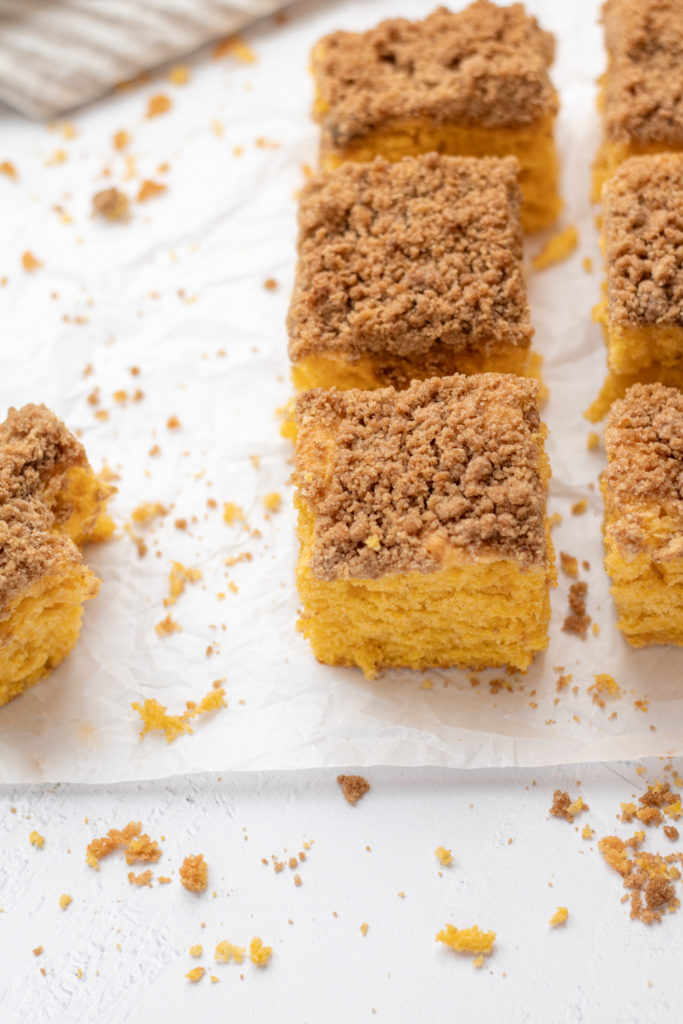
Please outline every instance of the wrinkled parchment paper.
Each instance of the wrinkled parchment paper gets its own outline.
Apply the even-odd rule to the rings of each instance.
[[[201,54],[190,63],[191,81],[181,88],[167,83],[163,72],[137,90],[112,96],[74,117],[75,139],[2,113],[0,157],[16,164],[18,181],[0,175],[3,234],[0,299],[1,344],[0,409],[42,399],[80,433],[94,466],[105,461],[120,477],[112,508],[121,537],[87,550],[86,558],[104,581],[99,596],[87,606],[81,639],[68,661],[31,691],[0,711],[0,782],[132,780],[189,771],[387,764],[481,767],[623,759],[683,752],[682,651],[660,648],[635,653],[620,639],[601,561],[599,474],[604,464],[602,450],[586,451],[589,424],[580,415],[602,384],[605,360],[600,331],[589,318],[602,278],[593,211],[588,204],[589,165],[598,137],[594,81],[604,64],[595,3],[529,2],[559,41],[554,77],[563,103],[558,129],[566,207],[561,224],[577,224],[581,243],[569,261],[528,276],[536,348],[543,354],[550,399],[545,410],[553,472],[549,510],[564,517],[553,533],[556,547],[590,563],[588,609],[600,629],[583,640],[561,631],[570,580],[562,574],[554,592],[551,646],[524,677],[482,672],[477,686],[461,671],[391,672],[369,682],[358,671],[319,666],[295,628],[297,604],[293,578],[296,551],[291,506],[291,446],[279,436],[275,410],[289,398],[284,321],[295,261],[296,199],[304,162],[314,163],[317,133],[309,118],[311,91],[306,55],[318,36],[336,27],[362,28],[393,14],[425,15],[433,4],[393,0],[297,5],[286,25],[265,24],[247,37],[259,60],[246,65]],[[130,703],[154,696],[177,713],[223,678],[229,707],[197,722],[195,733],[168,745],[161,733],[138,739],[140,722]],[[92,193],[114,183],[133,197],[144,178],[168,184],[167,193],[135,208],[127,225],[97,221],[90,217]],[[172,510],[146,528],[133,527],[149,548],[144,558],[123,528],[142,501],[159,502]],[[163,606],[173,559],[203,572],[170,609]],[[597,706],[586,691],[601,672],[612,673],[623,691],[622,699]],[[160,91],[172,97],[172,111],[146,121],[147,98]],[[222,503],[235,502],[245,510],[246,525],[223,523]],[[183,631],[159,638],[154,628],[169,612]],[[282,510],[267,517],[262,498],[274,490],[283,496]],[[122,128],[133,136],[125,152],[114,152],[111,135]],[[29,249],[44,265],[29,275],[19,263]],[[560,666],[573,680],[558,693],[556,686]],[[571,515],[570,506],[587,498],[586,514]],[[528,242],[529,257],[542,246],[538,236]],[[252,561],[225,562],[249,552]],[[262,287],[272,276],[278,289]]]

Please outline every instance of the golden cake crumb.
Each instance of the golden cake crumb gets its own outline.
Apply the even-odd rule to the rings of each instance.
[[[542,249],[531,261],[535,270],[542,270],[569,257],[578,246],[578,232],[575,226],[570,226],[550,238]]]
[[[549,925],[554,928],[559,926],[565,924],[568,918],[568,909],[565,907],[558,907],[556,911],[549,920]]]
[[[365,795],[369,791],[370,785],[364,777],[357,775],[339,775],[336,782],[341,786],[343,795],[347,802],[353,805]]]
[[[129,144],[131,140],[131,135],[125,130],[120,130],[113,134],[112,140],[114,148],[118,151],[124,150]]]
[[[44,948],[41,944],[41,946],[35,947],[32,951],[33,955],[35,956],[39,956],[44,952]]]
[[[155,625],[155,632],[160,636],[169,636],[176,632],[182,632],[182,626],[177,621],[173,619],[169,613],[166,617]]]
[[[149,869],[148,869],[136,875],[133,871],[129,872],[127,876],[129,883],[138,887],[147,886],[151,887],[151,883],[153,878],[153,872]]]
[[[70,904],[73,900],[70,894],[65,893],[60,896],[59,901],[59,905],[61,909],[65,910]]]
[[[481,969],[484,964],[484,958],[482,954],[474,958],[472,962],[473,966],[477,969]]]
[[[184,591],[187,583],[194,583],[202,579],[203,575],[201,570],[197,568],[187,568],[181,562],[173,561],[171,571],[169,575],[169,596],[163,600],[165,608],[175,604],[178,598]]]
[[[586,511],[587,507],[587,499],[581,499],[571,505],[571,511],[572,515],[581,515]]]
[[[585,803],[580,795],[573,802],[566,791],[556,790],[553,796],[553,803],[549,811],[550,815],[562,818],[572,824],[575,816],[584,811],[589,810],[589,806]]]
[[[263,283],[263,288],[268,291],[273,291],[277,289],[278,283],[276,279],[270,277],[265,279]]]
[[[138,202],[144,202],[149,200],[166,192],[168,187],[166,184],[160,183],[147,179],[142,182],[136,197]]]
[[[28,272],[32,272],[44,266],[43,263],[29,250],[22,252],[21,261],[23,269]]]
[[[185,977],[193,983],[199,982],[203,977],[205,973],[205,968],[201,967],[195,967],[188,972]]]
[[[582,261],[582,267],[586,273],[592,273],[593,267],[593,263],[591,257],[585,256]]]
[[[170,110],[172,105],[171,99],[166,94],[157,94],[149,97],[146,117],[149,119],[163,114]]]
[[[369,927],[368,923],[364,922],[360,925],[360,930],[363,936],[366,936],[369,929]]]
[[[236,964],[242,964],[247,948],[235,945],[225,940],[218,943],[215,948],[215,960],[219,962],[228,962],[232,959]]]
[[[594,674],[595,683],[588,687],[587,693],[592,694],[592,702],[601,707],[605,707],[605,696],[616,699],[621,699],[622,695],[621,689],[616,681],[611,675],[604,673]]]
[[[444,943],[457,952],[469,952],[477,954],[490,954],[497,935],[494,931],[482,932],[477,925],[460,930],[451,924],[446,924],[444,929],[436,934],[436,941]]]
[[[440,864],[445,867],[453,865],[453,858],[451,850],[446,848],[443,846],[438,846],[434,852]]]
[[[581,835],[584,840],[588,840],[592,839],[594,835],[594,831],[589,825],[585,825],[582,830]]]
[[[220,978],[214,975],[211,975],[210,978],[211,983],[214,984],[220,982]]]
[[[246,517],[244,511],[240,506],[233,502],[225,502],[223,505],[223,520],[226,524],[231,526],[237,523],[242,523],[246,522]]]
[[[205,861],[202,853],[198,855],[188,855],[184,860],[180,868],[180,876],[181,882],[184,888],[191,892],[198,893],[203,891],[207,888],[208,880],[208,866]]]
[[[86,852],[86,862],[95,869],[99,871],[99,861],[121,846],[127,846],[133,839],[141,834],[142,827],[140,822],[131,821],[121,830],[114,828],[110,829],[104,837],[94,839],[88,844]]]
[[[167,515],[170,510],[159,502],[143,502],[136,507],[131,516],[131,520],[137,524],[147,524],[155,518]]]
[[[195,717],[226,707],[225,690],[221,687],[214,687],[197,703],[189,702],[186,711],[179,715],[169,715],[166,707],[154,698],[147,698],[142,705],[138,702],[132,702],[131,707],[142,717],[143,727],[140,733],[141,740],[148,732],[156,730],[164,731],[168,743],[172,742],[182,734],[194,732],[189,723]]]
[[[560,558],[560,564],[562,569],[568,576],[576,578],[578,575],[578,559],[562,551],[561,551],[559,556]]]
[[[189,949],[189,953],[191,957],[197,958],[201,957],[203,953],[203,946],[200,944],[194,944]]]
[[[260,967],[264,967],[268,964],[273,952],[271,947],[264,946],[260,937],[254,937],[251,941],[249,948],[250,959],[253,964]]]
[[[212,54],[213,59],[221,59],[227,56],[233,56],[241,63],[248,64],[256,61],[256,55],[250,46],[238,35],[233,35],[218,42],[213,49]]]
[[[166,876],[158,876],[157,880],[159,884],[170,884],[172,880],[170,877]]]
[[[176,65],[169,70],[168,77],[169,82],[175,85],[186,85],[190,79],[190,69],[185,65]]]
[[[268,511],[275,512],[279,511],[282,503],[282,496],[277,492],[270,492],[264,496],[263,501],[264,506]]]
[[[150,836],[145,833],[129,840],[125,852],[125,859],[127,864],[130,865],[136,862],[149,862],[156,863],[160,858],[162,852],[156,840],[152,840]]]
[[[34,829],[29,835],[29,840],[30,844],[37,848],[42,849],[44,846],[45,841],[45,837],[39,833]]]
[[[586,441],[586,447],[588,451],[596,450],[599,446],[600,441],[599,436],[596,432],[590,431],[587,436]]]
[[[18,176],[16,168],[12,162],[5,160],[0,162],[0,174],[4,174],[14,180],[17,180]]]
[[[98,215],[110,220],[122,220],[127,218],[129,214],[129,200],[127,195],[115,187],[100,191],[93,195],[92,204],[93,210],[93,214]]]

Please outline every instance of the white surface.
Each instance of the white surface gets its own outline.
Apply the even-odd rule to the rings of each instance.
[[[373,769],[366,773],[373,788],[355,808],[344,803],[332,771],[206,776],[112,787],[1,788],[0,938],[3,982],[0,988],[0,1018],[4,1024],[178,1024],[231,1021],[265,1024],[452,1024],[673,1024],[680,1019],[680,912],[651,927],[629,920],[619,877],[605,866],[594,841],[583,841],[573,825],[546,815],[556,786],[577,795],[576,777],[589,808],[574,824],[627,837],[633,828],[614,823],[620,804],[645,787],[632,764],[600,767],[483,771]],[[98,875],[84,863],[85,846],[93,836],[138,818],[153,837],[166,836],[157,872],[172,875],[171,885],[139,890],[130,886],[121,853],[103,861]],[[497,931],[496,950],[481,971],[434,940],[446,922]],[[256,934],[275,951],[267,969],[213,963],[214,945],[224,939],[244,945]],[[179,887],[177,869],[184,855],[203,851],[210,870],[209,891],[198,898]],[[289,867],[277,874],[260,859],[299,851],[304,840],[314,840],[295,888]],[[184,979],[188,969],[202,965],[222,980],[212,986],[207,975],[195,986]],[[677,849],[658,830],[649,830],[646,848],[661,852]],[[455,865],[440,872],[433,851],[440,844],[452,849]],[[567,925],[552,931],[547,921],[561,904],[570,909]],[[29,845],[28,834],[34,827],[47,838],[42,852]],[[190,958],[188,948],[199,941],[205,948],[200,960]],[[63,912],[57,900],[66,891],[74,902]]]
[[[532,314],[552,396],[545,410],[553,472],[550,509],[565,516],[554,536],[557,547],[591,561],[589,609],[602,631],[584,641],[561,632],[570,580],[563,576],[554,594],[551,647],[509,693],[472,688],[465,673],[389,673],[370,683],[356,671],[319,666],[294,628],[297,604],[293,583],[295,545],[289,489],[291,446],[280,438],[274,412],[289,396],[284,320],[295,262],[296,199],[303,161],[314,162],[317,130],[310,120],[311,82],[306,70],[308,49],[321,34],[339,25],[362,28],[394,13],[425,14],[432,2],[347,2],[299,5],[284,28],[265,23],[249,37],[259,59],[247,66],[201,54],[191,62],[192,81],[182,89],[169,85],[163,73],[136,91],[114,95],[73,118],[79,136],[71,141],[5,112],[0,125],[1,159],[12,158],[21,176],[17,184],[0,175],[4,241],[0,269],[10,280],[0,291],[0,316],[13,370],[0,376],[0,414],[9,405],[42,399],[81,434],[94,465],[105,459],[120,473],[120,492],[111,509],[121,525],[143,499],[173,505],[173,513],[148,531],[151,552],[141,560],[128,536],[86,553],[104,582],[99,597],[88,605],[81,640],[68,660],[48,679],[0,713],[0,781],[100,781],[151,777],[196,770],[295,768],[350,764],[524,765],[669,754],[683,751],[682,651],[631,651],[618,635],[601,560],[601,502],[596,486],[603,458],[585,450],[589,426],[580,414],[598,391],[604,372],[604,346],[589,311],[599,295],[600,269],[592,209],[588,205],[589,167],[597,142],[594,81],[604,64],[595,3],[561,5],[541,0],[529,5],[559,37],[554,77],[563,102],[558,131],[567,206],[564,222],[579,224],[582,243],[572,259],[529,279]],[[130,703],[155,696],[177,712],[224,676],[229,706],[170,747],[159,734],[138,741],[139,721]],[[168,194],[135,208],[130,224],[112,224],[90,218],[92,193],[113,183],[135,196],[142,177],[168,182]],[[160,640],[153,628],[164,616],[171,560],[202,568],[204,576],[169,609],[184,631]],[[619,703],[600,710],[586,693],[595,672],[613,673],[626,694]],[[221,522],[220,505],[236,500],[263,535],[257,540]],[[123,127],[131,132],[137,174],[128,181],[125,157],[112,151],[112,134]],[[146,121],[147,98],[161,90],[173,97],[172,112]],[[272,489],[284,494],[284,510],[266,521],[261,498]],[[110,419],[100,423],[86,398],[97,386]],[[28,276],[18,262],[27,248],[43,261],[44,268]],[[145,400],[119,407],[111,394],[141,387]],[[556,695],[554,666],[573,673],[572,687]],[[248,549],[255,559],[226,571],[224,560]],[[584,517],[571,516],[570,505],[583,496],[590,504]],[[188,533],[173,528],[176,517],[199,517]],[[45,166],[57,148],[69,153],[66,162]],[[263,291],[263,281],[272,275],[280,282],[277,292]],[[53,208],[58,203],[74,220],[65,225]],[[580,268],[585,254],[593,256],[594,274]],[[259,136],[280,145],[275,150],[255,145]],[[165,428],[170,415],[180,417],[180,431]],[[635,699],[649,700],[648,714],[634,708]],[[154,442],[163,448],[160,458],[147,457]],[[219,651],[207,659],[206,646],[217,640]],[[226,575],[240,587],[237,596],[228,590]]]

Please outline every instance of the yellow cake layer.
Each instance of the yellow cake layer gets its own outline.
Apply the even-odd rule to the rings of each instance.
[[[463,373],[468,374],[487,372],[509,373],[537,378],[539,374],[541,358],[527,348],[508,346],[503,350],[489,354],[452,351],[445,347],[439,353],[438,370],[433,362],[427,362],[429,354],[408,358],[371,354],[352,361],[342,355],[309,355],[292,365],[292,379],[296,392],[316,387],[329,388],[334,386],[342,390],[357,388],[369,390],[390,385],[399,388],[407,387],[412,380]]]
[[[55,530],[60,533],[66,533],[77,546],[81,547],[87,542],[108,539],[114,531],[114,524],[104,509],[104,503],[112,492],[112,488],[95,475],[90,467],[75,466],[68,470],[66,487],[62,473],[57,473],[45,489],[42,499],[55,516]]]
[[[83,603],[97,594],[101,582],[86,566],[74,560],[64,559],[59,571],[37,581],[11,605],[6,616],[0,622],[0,706],[30,687],[65,658],[77,641],[83,613]]]
[[[456,666],[475,669],[506,665],[525,670],[536,653],[548,647],[547,628],[550,615],[549,584],[554,579],[552,571],[536,566],[524,571],[509,559],[455,564],[433,573],[397,573],[374,579],[324,581],[313,577],[309,568],[314,541],[314,517],[306,503],[298,501],[298,532],[301,548],[297,571],[297,584],[304,611],[298,624],[320,662],[332,665],[358,665],[368,678],[384,667],[420,668]]]
[[[603,297],[593,310],[593,319],[601,324],[607,347],[608,368],[615,374],[633,374],[654,364],[669,368],[675,367],[683,358],[683,327],[665,324],[631,325],[626,326],[610,322],[607,299]]]
[[[323,131],[320,160],[323,168],[332,169],[347,161],[368,162],[379,156],[392,161],[433,151],[456,156],[515,156],[520,164],[519,182],[523,195],[522,225],[527,233],[549,226],[557,217],[563,205],[558,190],[558,162],[553,133],[554,118],[547,117],[527,126],[515,128],[487,128],[469,125],[438,125],[418,119],[395,122],[381,130],[375,130],[347,146],[338,148],[327,141]],[[324,103],[317,99],[314,112],[321,115],[326,112]]]
[[[659,382],[667,386],[683,390],[683,363],[676,366],[669,367],[655,363],[633,374],[615,374],[609,371],[598,396],[592,404],[585,410],[584,415],[589,421],[596,423],[604,418],[614,401],[624,397],[629,388],[634,384],[639,383],[645,384]]]
[[[618,627],[631,645],[637,647],[655,644],[668,644],[683,645],[683,558],[653,560],[647,549],[631,559],[624,559],[610,533],[617,519],[613,512],[605,516],[605,568],[612,581],[611,592],[614,598],[618,616]],[[643,511],[642,516],[649,542],[654,546],[659,546],[671,539],[680,529],[678,522],[671,520],[657,508]]]

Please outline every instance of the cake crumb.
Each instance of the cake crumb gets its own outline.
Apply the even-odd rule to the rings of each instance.
[[[484,964],[484,958],[482,954],[474,958],[472,962],[473,966],[477,969],[481,969]]]
[[[44,947],[41,945],[34,948],[33,948],[32,952],[34,956],[40,956],[44,951]]]
[[[59,905],[62,910],[65,910],[70,904],[73,900],[70,894],[64,892],[59,899]]]
[[[223,505],[223,520],[226,524],[231,526],[237,523],[242,523],[246,522],[246,517],[244,511],[240,506],[233,502],[225,502]]]
[[[35,271],[43,267],[43,263],[29,250],[25,250],[21,257],[21,263],[24,270],[30,273]]]
[[[365,937],[367,934],[369,927],[368,923],[364,922],[360,925],[360,930],[362,935]]]
[[[185,977],[193,983],[199,982],[203,977],[205,973],[205,968],[201,967],[195,967],[188,972]]]
[[[586,596],[588,589],[588,584],[582,581],[574,583],[570,586],[568,598],[570,610],[570,614],[566,616],[562,627],[563,631],[573,633],[584,638],[592,620],[590,616],[586,614]]]
[[[45,837],[39,833],[35,829],[29,835],[29,841],[31,845],[39,849],[43,849],[45,842]]]
[[[585,825],[582,830],[581,836],[585,840],[591,840],[594,836],[594,831],[589,825]]]
[[[143,502],[134,509],[131,515],[132,522],[139,524],[147,524],[155,518],[164,516],[168,514],[169,509],[159,502]]]
[[[156,840],[152,840],[150,836],[146,833],[131,839],[126,846],[125,855],[126,864],[130,865],[137,862],[150,863],[156,863],[160,859],[162,852]]]
[[[13,180],[17,180],[18,176],[16,168],[11,161],[4,160],[0,162],[0,173],[5,175]]]
[[[233,35],[222,40],[217,43],[214,48],[212,54],[213,59],[221,59],[227,56],[233,56],[241,63],[247,64],[255,62],[257,58],[251,47],[238,35]]]
[[[166,192],[168,188],[166,184],[155,182],[146,178],[141,184],[136,197],[137,202],[145,202]]]
[[[176,632],[182,632],[182,626],[177,621],[172,618],[170,612],[166,617],[155,625],[155,632],[160,636],[169,636]]]
[[[150,888],[153,877],[153,872],[149,869],[146,870],[137,875],[132,871],[128,873],[128,879],[129,883],[138,887],[149,886]]]
[[[270,492],[264,496],[263,501],[264,507],[271,512],[278,512],[282,503],[282,496],[277,492]]]
[[[353,805],[359,801],[370,789],[370,785],[364,777],[357,775],[342,775],[337,776],[337,783],[341,786],[343,795],[347,802]]]
[[[276,279],[270,277],[265,279],[263,283],[263,288],[268,291],[275,291],[278,287],[278,283]]]
[[[130,706],[142,717],[143,727],[140,733],[141,740],[148,732],[156,730],[164,731],[168,743],[172,742],[181,735],[194,732],[189,723],[193,718],[226,707],[225,691],[221,686],[214,687],[201,699],[199,703],[189,702],[186,711],[179,715],[170,715],[165,705],[153,698],[147,698],[142,705],[138,702],[133,702]]]
[[[571,515],[580,515],[586,512],[587,506],[587,499],[583,498],[572,504],[571,509]]]
[[[188,855],[184,860],[180,868],[180,875],[181,883],[185,889],[191,892],[198,893],[203,891],[207,888],[208,880],[208,866],[205,861],[202,853],[197,855]]]
[[[163,600],[164,607],[168,607],[176,603],[179,596],[184,592],[187,583],[194,583],[202,579],[202,571],[197,568],[187,568],[181,562],[173,561],[169,577],[169,596]]]
[[[568,918],[568,909],[565,907],[558,907],[556,911],[549,920],[549,925],[554,928],[559,926],[565,924]]]
[[[232,959],[236,964],[242,964],[246,951],[246,947],[236,946],[226,940],[218,943],[215,948],[215,960],[219,962],[228,962]]]
[[[663,828],[663,832],[666,836],[666,837],[672,841],[676,841],[679,837],[679,832],[677,828],[673,826],[665,825]]]
[[[171,99],[167,95],[159,93],[150,97],[148,101],[147,111],[145,117],[149,119],[162,115],[170,110],[172,105]]]
[[[202,956],[203,952],[203,946],[200,944],[193,944],[189,949],[189,955],[194,958],[198,958]]]
[[[94,869],[99,871],[99,861],[121,846],[127,846],[133,839],[141,834],[142,827],[140,822],[131,821],[121,830],[114,828],[110,829],[104,837],[91,840],[86,849],[86,862]]]
[[[176,65],[169,70],[168,79],[170,83],[178,86],[187,84],[190,79],[190,69],[185,65]]]
[[[253,964],[260,967],[265,967],[272,956],[272,948],[263,945],[261,938],[257,936],[252,939],[249,948],[250,959]]]
[[[572,823],[576,815],[589,809],[588,805],[584,803],[583,799],[580,795],[573,802],[567,792],[557,789],[553,795],[553,803],[549,811],[550,815],[562,818],[570,823]]]
[[[113,221],[126,219],[129,215],[129,200],[127,195],[115,187],[100,191],[93,195],[92,202],[93,214],[100,216]]]
[[[458,952],[469,952],[477,954],[490,954],[497,935],[494,931],[482,932],[477,925],[460,930],[451,924],[446,924],[444,929],[436,934],[436,941],[441,942]]]
[[[453,858],[451,850],[446,848],[443,846],[438,846],[434,852],[440,864],[445,867],[453,865]]]
[[[552,236],[538,254],[532,260],[532,264],[535,270],[542,270],[569,257],[578,246],[578,232],[575,226],[570,226]]]
[[[586,273],[592,273],[593,267],[593,260],[587,256],[582,259],[582,267]]]
[[[125,130],[120,130],[115,132],[112,138],[114,148],[118,151],[124,150],[129,144],[131,140],[131,135]]]
[[[560,561],[562,570],[569,576],[576,578],[578,575],[578,559],[575,557],[565,552],[561,551],[560,554]]]
[[[587,436],[586,441],[586,447],[588,451],[596,450],[599,446],[600,441],[599,436],[595,431],[590,431]]]
[[[157,880],[159,884],[170,884],[172,880],[170,877],[166,876],[158,876]]]
[[[621,688],[613,677],[606,673],[594,674],[595,683],[588,687],[587,692],[592,695],[592,699],[593,703],[603,708],[605,707],[605,696],[616,699],[621,699],[622,693]]]

